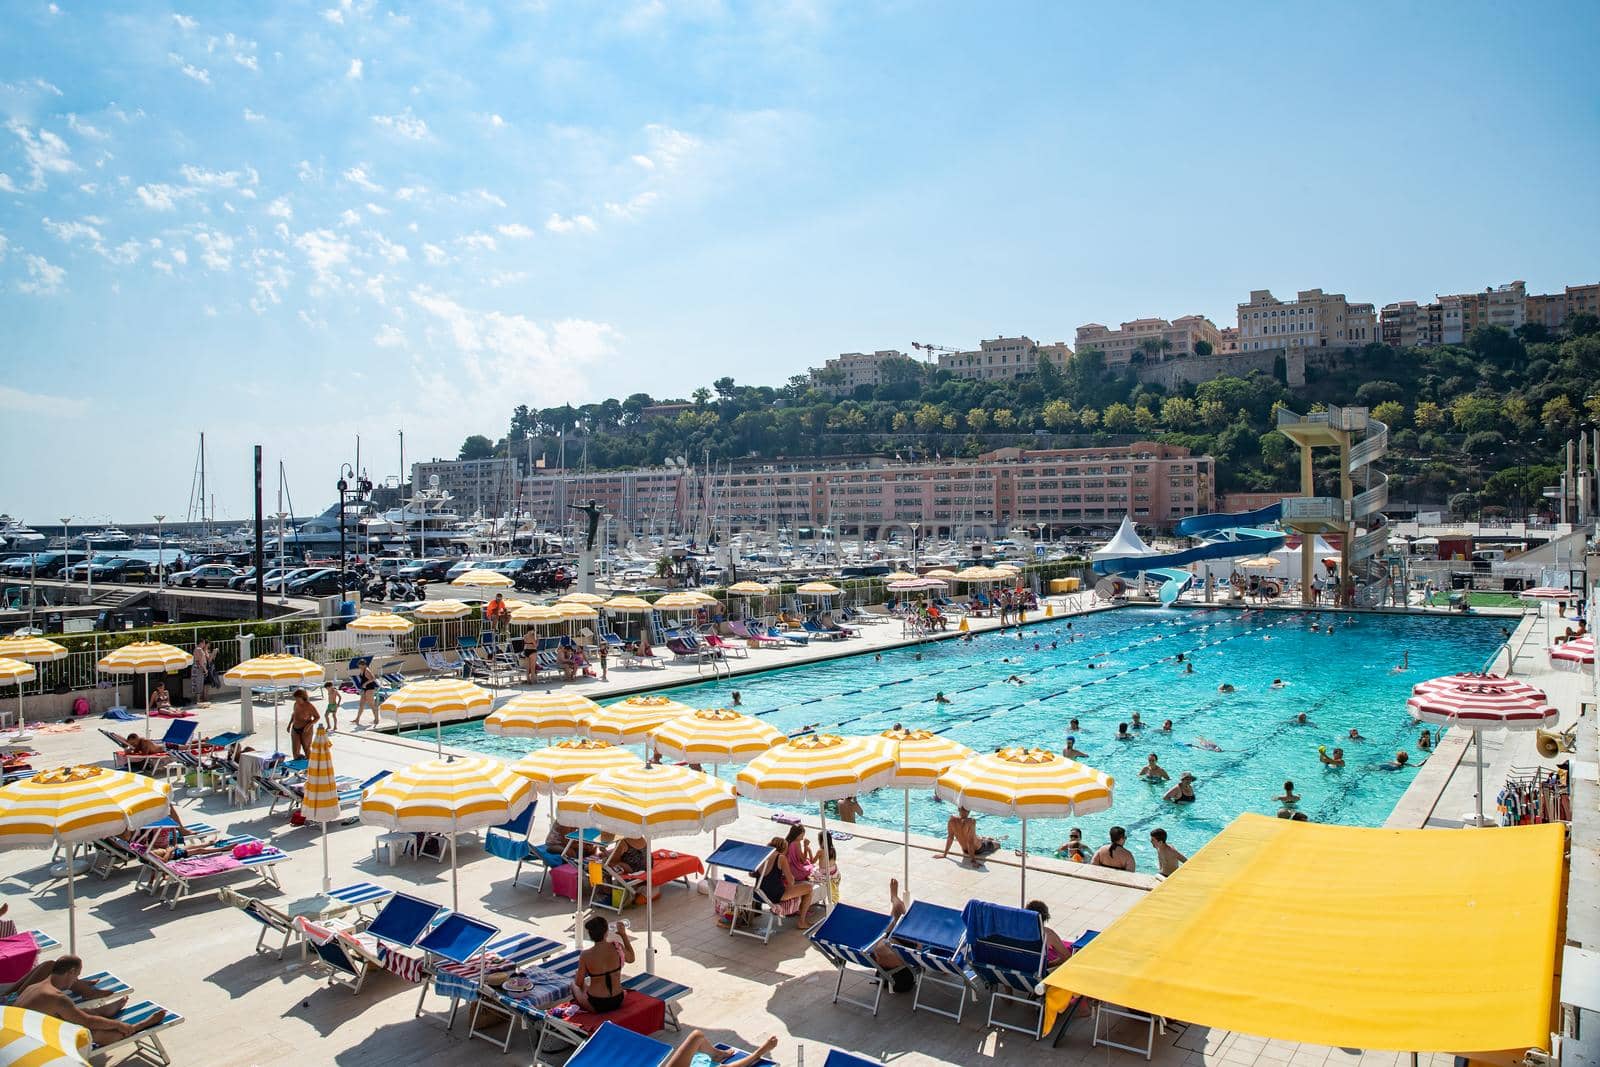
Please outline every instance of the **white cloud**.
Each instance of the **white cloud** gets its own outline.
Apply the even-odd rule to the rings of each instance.
[[[492,113],[489,117],[489,122],[492,127],[497,129],[504,128],[507,124],[501,115]]]
[[[242,116],[245,122],[256,123],[265,121],[265,116],[247,107],[243,109]]]
[[[631,157],[631,161],[637,165],[647,170],[653,170],[656,166],[655,161],[648,156],[641,154],[636,154]]]
[[[172,248],[169,253],[172,260],[179,265],[186,265],[188,261],[188,256],[186,250],[181,248]]]
[[[144,206],[152,210],[165,212],[174,210],[177,201],[191,197],[198,192],[198,188],[179,186],[163,183],[154,183],[138,186],[135,191]]]
[[[545,223],[545,228],[551,232],[562,234],[577,232],[593,232],[597,228],[593,219],[587,215],[579,214],[571,216],[563,216],[557,213],[552,213]]]
[[[207,86],[211,85],[211,77],[208,70],[189,63],[180,55],[176,53],[168,53],[168,59],[173,65],[178,67],[181,73],[195,81]]]
[[[131,264],[136,262],[141,258],[142,248],[137,240],[130,239],[110,249],[100,249],[100,253],[110,262],[121,265]]]
[[[646,190],[621,203],[608,202],[603,206],[609,216],[623,220],[632,220],[636,219],[659,200],[660,194],[653,190]]]
[[[503,209],[508,206],[506,201],[499,196],[486,189],[480,188],[471,191],[468,195],[469,198],[485,204]]]
[[[533,229],[521,223],[509,223],[497,226],[497,231],[504,236],[515,239],[525,239],[533,237],[536,233]]]
[[[429,132],[426,122],[415,115],[409,107],[402,112],[394,115],[372,115],[372,121],[381,127],[409,140],[421,140],[427,137]]]
[[[361,214],[353,209],[346,209],[339,216],[341,224],[346,227],[353,227],[359,225],[362,220]]]
[[[432,243],[423,243],[422,250],[426,261],[431,265],[446,265],[450,260],[448,253],[441,247]]]
[[[458,243],[467,248],[478,251],[494,251],[498,247],[495,238],[487,233],[473,233],[458,239]]]
[[[428,190],[426,186],[406,186],[395,189],[394,198],[400,201],[410,201],[427,194]]]
[[[382,235],[369,230],[369,235],[373,240],[379,255],[390,263],[406,262],[409,258],[408,250],[405,246],[391,241]]]
[[[699,138],[662,124],[650,124],[645,127],[646,138],[650,145],[648,156],[655,165],[667,170],[675,169],[703,146]]]
[[[305,255],[307,262],[320,283],[337,287],[341,283],[336,269],[349,264],[355,249],[349,241],[330,230],[320,229],[301,234],[294,239],[294,244]]]
[[[195,30],[198,25],[197,19],[178,13],[174,13],[172,16],[174,22],[182,31],[189,32]]]
[[[344,20],[343,12],[335,8],[331,8],[323,11],[323,18],[327,21],[336,25],[343,24]]]
[[[36,295],[50,295],[59,291],[66,276],[65,269],[52,264],[41,256],[27,254],[22,257],[28,274],[28,280],[17,283],[19,291]]]
[[[293,217],[293,210],[287,197],[278,197],[267,205],[266,212],[270,217],[289,219]]]
[[[350,80],[361,80],[363,76],[364,63],[362,59],[358,58],[353,58],[350,62],[346,74],[346,78]]]
[[[45,187],[47,175],[70,173],[80,169],[72,159],[70,149],[62,138],[46,129],[31,130],[27,125],[14,119],[7,122],[7,127],[21,143],[31,176],[30,188],[37,190]]]
[[[108,136],[105,132],[81,119],[76,114],[68,113],[68,128],[82,136],[97,140],[105,140]]]
[[[41,92],[56,96],[62,96],[63,92],[58,87],[42,78],[36,77],[22,81],[0,83],[0,92],[18,95],[30,95],[36,92]]]
[[[83,416],[91,407],[86,399],[63,397],[29,392],[6,385],[0,385],[0,410],[29,415],[38,415],[61,418],[71,418]]]
[[[499,288],[526,280],[529,274],[525,271],[500,271],[489,276],[486,281],[491,288]]]
[[[380,348],[393,348],[402,346],[405,342],[404,334],[399,328],[391,324],[382,325],[372,339],[373,344]]]
[[[321,167],[314,167],[308,160],[301,160],[297,166],[297,177],[303,183],[320,182],[322,177]]]
[[[4,234],[0,234],[0,261],[4,260],[8,246],[8,240]]]
[[[231,269],[234,241],[232,237],[219,231],[200,227],[193,234],[195,242],[200,246],[200,259],[207,268],[214,271],[227,271]]]
[[[0,192],[11,193],[15,193],[19,191],[13,179],[6,173],[0,171]]]
[[[185,164],[180,167],[180,172],[189,185],[197,187],[215,189],[241,189],[241,179],[247,185],[258,184],[259,176],[252,168],[247,168],[243,171],[211,171],[189,164]]]
[[[381,205],[371,202],[367,202],[364,206],[369,214],[377,216],[383,216],[389,214],[389,210]]]
[[[42,225],[59,239],[69,243],[76,240],[83,240],[92,245],[100,245],[103,240],[102,235],[95,225],[85,220],[65,222],[57,222],[46,216],[42,221]]]
[[[372,181],[364,164],[359,164],[344,171],[342,176],[347,181],[369,192],[383,192],[383,187]]]

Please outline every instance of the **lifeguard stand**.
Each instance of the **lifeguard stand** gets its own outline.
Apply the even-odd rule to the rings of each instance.
[[[1302,604],[1313,604],[1314,553],[1310,550],[1316,534],[1340,534],[1341,586],[1335,603],[1350,607],[1355,593],[1353,565],[1370,558],[1387,545],[1387,518],[1381,513],[1388,501],[1387,476],[1373,469],[1370,464],[1387,451],[1388,426],[1371,417],[1365,407],[1331,407],[1326,411],[1301,415],[1281,406],[1277,414],[1277,430],[1300,447],[1302,496],[1282,501],[1281,525],[1303,535],[1301,555]],[[1339,449],[1339,496],[1316,496],[1313,452],[1317,448]],[[1367,487],[1358,493],[1354,490],[1355,473],[1365,470]]]

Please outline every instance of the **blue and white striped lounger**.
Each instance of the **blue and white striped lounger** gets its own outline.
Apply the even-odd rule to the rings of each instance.
[[[889,932],[893,924],[892,916],[845,904],[836,904],[825,920],[813,928],[807,935],[839,973],[833,1003],[844,1000],[848,1003],[867,1008],[877,1015],[886,978],[872,956],[872,950]],[[852,967],[864,973],[874,986],[874,996],[870,1001],[845,995],[842,991],[843,981]]]
[[[131,1026],[138,1026],[146,1022],[159,1011],[166,1011],[166,1015],[159,1024],[109,1044],[95,1047],[89,1052],[91,1062],[104,1065],[112,1054],[127,1049],[133,1049],[135,1055],[158,1067],[167,1067],[172,1061],[161,1040],[160,1033],[183,1022],[183,1016],[147,1000],[128,1005],[117,1017],[118,1021]]]
[[[959,910],[918,900],[903,915],[890,937],[890,942],[900,956],[917,970],[916,994],[913,1003],[913,1011],[922,1008],[955,1020],[959,1023],[968,997],[977,998],[977,977],[967,962],[966,925]],[[957,1002],[953,1011],[921,1002],[925,986],[936,986],[955,991]]]

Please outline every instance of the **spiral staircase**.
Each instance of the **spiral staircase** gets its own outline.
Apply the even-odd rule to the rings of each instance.
[[[1281,525],[1310,539],[1316,535],[1338,534],[1341,544],[1340,573],[1355,583],[1353,603],[1362,606],[1376,606],[1389,594],[1390,570],[1379,557],[1388,544],[1388,519],[1382,512],[1388,501],[1388,477],[1371,465],[1388,450],[1388,426],[1370,416],[1365,407],[1336,407],[1304,415],[1279,407],[1276,428],[1301,449],[1302,496],[1282,501]],[[1316,448],[1339,449],[1339,496],[1316,496],[1313,456]],[[1302,553],[1303,602],[1312,603],[1311,577],[1316,562],[1309,553]],[[1357,493],[1355,486],[1357,472],[1365,472],[1366,488]]]

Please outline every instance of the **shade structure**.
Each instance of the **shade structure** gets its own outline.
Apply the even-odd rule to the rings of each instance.
[[[1236,561],[1233,565],[1235,569],[1251,571],[1273,571],[1279,566],[1279,558],[1270,555],[1258,556]]]
[[[925,573],[924,577],[946,578],[952,578],[956,577],[956,572],[948,568],[937,568],[929,570]]]
[[[586,717],[601,710],[600,706],[588,698],[575,693],[558,691],[546,693],[526,693],[513,698],[494,710],[484,721],[485,732],[495,736],[538,738],[569,737],[582,733]]]
[[[275,749],[278,743],[279,714],[278,710],[279,696],[282,689],[293,687],[311,687],[319,685],[324,680],[324,671],[315,663],[297,656],[283,653],[268,653],[242,662],[222,675],[225,682],[250,690],[271,690],[273,698],[273,744]]]
[[[412,612],[417,618],[428,620],[450,620],[463,618],[472,613],[473,608],[461,601],[448,598],[426,601]]]
[[[913,578],[890,581],[886,586],[888,590],[896,592],[924,592],[947,588],[947,583],[944,579],[932,578]]]
[[[575,603],[587,605],[592,607],[601,605],[606,602],[606,598],[593,593],[579,592],[572,592],[563,595],[557,599],[556,603]]]
[[[1521,1050],[1548,1042],[1552,1013],[1552,976],[1558,966],[1564,828],[1554,824],[1504,828],[1488,835],[1363,828],[1275,819],[1249,813],[1236,819],[1184,865],[1046,978],[1047,1028],[1074,994],[1205,1027],[1291,1042],[1359,1049],[1462,1053]],[[1330,947],[1349,965],[1330,965]]]
[[[884,581],[889,582],[912,580],[918,579],[920,576],[914,572],[900,570],[896,570],[882,577]]]
[[[300,811],[305,820],[321,824],[323,871],[323,893],[331,888],[327,835],[327,823],[340,819],[341,811],[334,769],[332,745],[324,727],[319,724],[316,729],[310,750]]]
[[[0,685],[15,685],[17,689],[18,710],[17,710],[19,730],[23,723],[22,705],[23,691],[23,684],[38,677],[38,671],[31,665],[23,661],[0,656]]]
[[[706,774],[680,767],[656,765],[604,771],[571,788],[557,803],[557,820],[567,825],[590,826],[626,837],[645,838],[647,861],[645,885],[647,937],[646,970],[654,970],[652,842],[661,838],[696,834],[721,827],[737,818],[739,805],[730,787]]]
[[[466,718],[489,711],[493,703],[493,694],[488,690],[461,679],[428,679],[407,684],[389,695],[381,704],[381,710],[394,716],[399,727],[435,725],[437,749],[442,756],[442,723]]]
[[[664,595],[653,602],[652,607],[656,610],[691,611],[700,609],[706,604],[703,600],[686,592],[672,592]]]
[[[565,621],[563,614],[556,605],[524,605],[511,610],[508,616],[509,621],[514,624],[527,626],[557,624]]]
[[[435,833],[446,835],[450,844],[452,892],[452,907],[459,910],[455,841],[458,833],[498,825],[519,816],[534,799],[532,783],[498,761],[482,758],[459,758],[454,756],[425,761],[392,774],[367,790],[361,801],[360,821],[396,832]]]
[[[145,705],[148,712],[149,702],[149,675],[181,670],[193,664],[193,655],[175,646],[161,642],[139,641],[115,649],[97,662],[97,669],[102,672],[117,675],[144,675]],[[145,718],[145,735],[149,736],[150,722],[148,713]]]
[[[497,571],[480,568],[476,568],[465,571],[449,582],[454,587],[498,588],[507,588],[514,585],[514,581],[509,577]]]
[[[726,594],[742,596],[765,596],[771,591],[768,586],[758,582],[745,580],[736,583],[726,589]]]
[[[602,708],[586,720],[585,732],[590,737],[618,744],[630,744],[644,742],[658,728],[670,720],[693,712],[693,708],[662,696],[635,696]]]
[[[557,795],[600,772],[644,765],[642,759],[628,749],[603,741],[583,738],[562,740],[548,747],[531,753],[510,766],[513,772],[529,780],[540,795]]]
[[[598,620],[599,614],[594,606],[573,602],[563,602],[551,606],[561,622]]]
[[[697,710],[664,723],[653,735],[656,750],[663,758],[698,764],[744,763],[785,740],[784,733],[760,719],[725,708]]]
[[[89,1030],[40,1012],[14,1007],[4,1007],[0,1012],[0,1065],[7,1067],[70,1067],[87,1064],[92,1042]]]
[[[975,756],[974,751],[963,744],[927,730],[898,727],[883,731],[871,740],[890,754],[894,762],[894,771],[888,785],[902,790],[904,801],[903,828],[903,882],[909,893],[909,800],[912,790],[929,789],[935,784],[939,776],[955,764]]]
[[[796,587],[795,594],[805,596],[834,596],[842,594],[843,590],[839,587],[827,582],[816,581],[802,584]]]
[[[997,563],[990,569],[996,573],[1012,576],[1016,576],[1022,572],[1022,568],[1014,564],[1008,563]]]
[[[1559,601],[1567,601],[1581,599],[1582,593],[1570,589],[1558,587],[1541,586],[1522,590],[1517,594],[1521,599]]]
[[[1487,825],[1484,814],[1483,758],[1481,732],[1494,729],[1536,729],[1555,726],[1559,714],[1548,702],[1544,691],[1522,681],[1495,675],[1464,673],[1437,678],[1417,684],[1406,706],[1417,721],[1447,726],[1459,726],[1472,730],[1477,749],[1477,803],[1474,821],[1479,826]]]
[[[638,596],[618,596],[604,602],[603,607],[609,611],[619,613],[648,613],[653,610],[652,605]]]
[[[21,635],[0,637],[0,656],[30,663],[52,662],[66,657],[69,651],[63,646],[41,637]]]
[[[66,869],[68,884],[70,951],[75,952],[75,852],[79,845],[126,833],[167,816],[170,809],[170,785],[139,774],[92,766],[75,766],[49,770],[0,788],[0,849],[67,846]]]
[[[1578,671],[1594,668],[1596,653],[1595,638],[1593,633],[1555,646],[1549,650],[1549,659],[1552,667],[1559,670]]]
[[[383,635],[403,635],[414,631],[415,624],[402,616],[388,612],[373,612],[361,616],[349,623],[345,629],[357,633]]]
[[[1111,776],[1053,752],[1037,748],[1005,747],[992,754],[977,756],[954,765],[937,779],[936,794],[946,801],[977,812],[1018,818],[1021,823],[1021,900],[1026,901],[1027,823],[1030,818],[1087,815],[1108,809],[1112,803],[1114,781]]]
[[[974,565],[964,568],[953,575],[954,580],[971,583],[989,582],[999,580],[1005,576],[994,571],[990,567]]]

